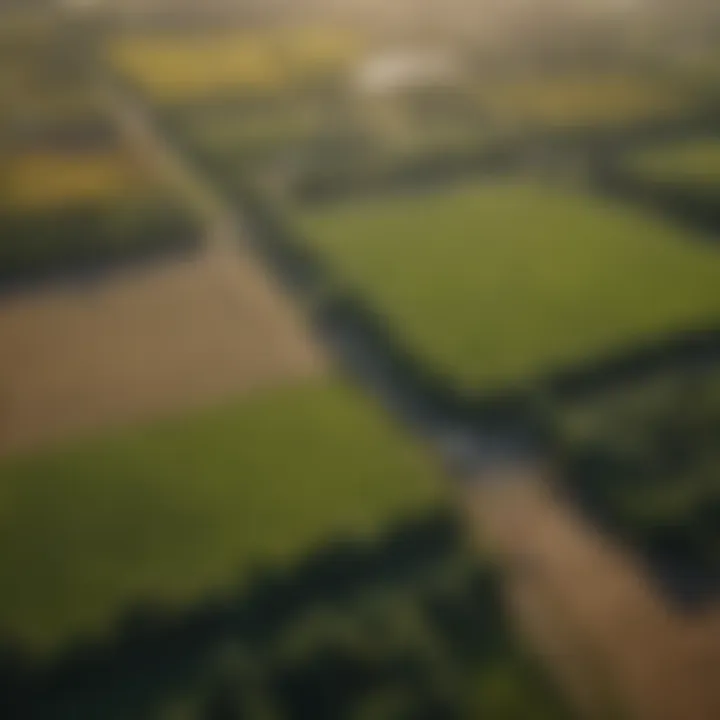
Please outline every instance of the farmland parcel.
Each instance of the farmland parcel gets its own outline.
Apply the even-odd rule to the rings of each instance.
[[[435,193],[365,201],[300,211],[297,224],[302,240],[326,261],[340,286],[353,291],[385,320],[406,348],[457,386],[470,391],[490,391],[516,384],[525,384],[561,370],[666,338],[675,333],[714,327],[720,318],[720,261],[715,248],[643,214],[580,194],[526,185],[462,186]]]
[[[0,467],[3,512],[0,528],[3,548],[11,548],[0,563],[3,592],[0,615],[3,631],[38,649],[56,648],[89,633],[106,633],[137,602],[173,607],[247,580],[254,566],[285,564],[335,535],[368,533],[398,513],[422,512],[439,494],[431,472],[374,408],[339,384],[314,384],[274,391],[203,414],[32,457],[5,460]]]

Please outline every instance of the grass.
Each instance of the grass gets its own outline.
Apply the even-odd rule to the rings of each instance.
[[[517,79],[497,83],[491,82],[478,91],[479,103],[497,120],[514,125],[567,129],[589,127],[616,127],[676,115],[688,109],[693,104],[686,95],[653,79],[615,73],[568,73]]]
[[[662,184],[671,184],[687,188],[720,193],[720,137],[695,138],[637,152],[628,159],[628,168],[634,175]]]
[[[466,390],[493,390],[512,384],[529,383],[544,375],[680,331],[715,325],[720,317],[720,260],[715,249],[647,215],[579,193],[567,193],[530,184],[489,186],[465,186],[429,194],[353,202],[298,212],[297,225],[303,239],[331,265],[339,283],[359,292],[376,312],[385,317],[401,340],[420,360]]]
[[[300,82],[342,71],[358,52],[358,42],[350,33],[324,28],[311,28],[303,30],[251,33],[241,30],[173,34],[130,35],[116,39],[109,50],[111,63],[123,74],[135,81],[153,100],[162,103],[189,103],[217,95],[232,94],[274,94]]]
[[[225,109],[204,111],[200,110],[181,123],[180,133],[200,152],[242,169],[249,163],[257,164],[287,154],[296,148],[304,147],[319,133],[322,126],[319,112],[295,102],[290,104],[282,103],[254,111],[246,109]]]
[[[124,151],[111,150],[88,153],[49,150],[25,152],[12,157],[0,172],[0,185],[3,189],[2,203],[11,209],[36,211],[72,205],[93,203],[127,195],[143,176]]]
[[[273,391],[211,412],[31,456],[5,459],[0,465],[0,623],[2,630],[38,652],[49,652],[83,636],[108,633],[125,613],[139,603],[178,608],[224,589],[237,591],[259,567],[288,565],[308,551],[341,536],[370,536],[391,519],[424,511],[437,502],[440,493],[433,474],[407,441],[367,402],[338,382]]]

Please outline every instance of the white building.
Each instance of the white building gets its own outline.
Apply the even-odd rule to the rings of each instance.
[[[373,94],[383,94],[426,87],[454,85],[462,72],[459,60],[451,53],[441,49],[396,49],[375,54],[366,58],[356,70],[354,78],[354,83],[357,89],[364,93]]]

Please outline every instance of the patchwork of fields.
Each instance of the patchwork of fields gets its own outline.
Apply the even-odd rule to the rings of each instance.
[[[415,85],[378,93],[360,91],[356,73],[378,48],[354,31],[319,26],[282,28],[115,27],[96,44],[83,42],[73,23],[30,23],[0,34],[0,291],[0,365],[0,550],[0,630],[10,661],[0,652],[0,687],[12,688],[17,718],[239,717],[338,718],[563,718],[565,712],[529,657],[517,646],[498,594],[498,576],[466,542],[434,462],[361,394],[335,378],[298,315],[236,238],[235,210],[263,208],[271,220],[258,224],[255,247],[318,260],[319,278],[304,301],[316,313],[349,306],[380,321],[392,341],[438,385],[471,402],[507,391],[535,393],[548,380],[699,331],[716,331],[720,321],[718,249],[689,227],[697,216],[716,229],[720,154],[715,136],[624,146],[626,136],[668,123],[680,137],[708,98],[644,67],[621,73],[593,61],[570,72],[509,66],[493,77],[470,52],[450,87]],[[710,575],[719,568],[716,368],[698,385],[681,370],[573,405],[553,401],[554,444],[564,491],[590,503],[599,520],[647,557],[680,558]],[[509,537],[526,501],[499,487],[459,498],[500,544],[500,562],[523,564],[539,517],[542,563],[510,574],[561,592],[575,609],[595,599],[570,588],[584,572],[626,582],[595,553],[595,535],[574,553],[563,519],[529,508],[526,532]],[[589,181],[597,148],[591,135],[618,139],[600,165],[614,183],[612,197],[562,186],[554,172]],[[624,596],[632,612],[644,607],[631,588]],[[199,167],[197,176],[174,151],[174,143]],[[156,138],[146,115],[169,132]],[[590,662],[574,645],[570,661]]]
[[[198,229],[187,211],[165,185],[165,181],[143,159],[137,148],[125,141],[103,100],[90,42],[78,36],[73,25],[57,18],[56,22],[22,25],[17,38],[0,31],[0,61],[7,70],[0,79],[0,223],[4,227],[0,243],[0,288],[48,278],[72,275],[78,268],[85,270],[109,267],[122,262],[190,249],[197,241]]]

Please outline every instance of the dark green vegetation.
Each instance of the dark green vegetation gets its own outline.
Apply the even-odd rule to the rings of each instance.
[[[248,588],[214,597],[181,613],[168,615],[146,608],[129,618],[116,637],[104,644],[86,647],[50,666],[15,666],[3,679],[11,684],[10,709],[23,718],[131,718],[313,718],[335,720],[357,718],[399,720],[491,717],[521,720],[568,717],[530,659],[519,652],[498,594],[497,576],[465,548],[460,530],[448,514],[436,510],[367,537],[327,544],[277,571],[258,572]]]
[[[631,170],[650,181],[694,187],[701,192],[705,190],[720,193],[720,137],[695,138],[655,147],[636,153],[628,163]]]
[[[0,240],[0,288],[35,280],[75,276],[111,268],[119,264],[146,259],[171,251],[188,250],[196,247],[199,230],[188,218],[184,210],[168,198],[158,194],[157,198],[129,198],[121,201],[117,199],[73,207],[50,208],[41,212],[25,210],[0,213],[0,224],[3,230]]]
[[[492,391],[512,385],[524,386],[555,372],[605,356],[623,352],[628,344],[643,345],[679,332],[713,327],[720,316],[720,267],[715,250],[674,229],[623,206],[529,184],[461,187],[430,193],[343,205],[298,213],[298,231],[303,240],[329,265],[339,286],[357,294],[421,360],[467,391]]]
[[[696,227],[715,236],[720,232],[720,137],[716,135],[704,136],[692,135],[676,141],[649,145],[607,165],[602,178],[605,187],[668,216],[672,219]]]
[[[643,552],[675,595],[688,600],[707,598],[708,587],[720,581],[720,393],[720,373],[716,364],[699,366],[679,367],[649,373],[641,380],[568,405],[559,416],[567,486],[589,511],[607,527],[612,528],[629,544]]]
[[[35,457],[4,461],[0,468],[3,503],[0,544],[13,550],[0,560],[0,612],[8,644],[0,657],[0,680],[12,718],[218,717],[337,718],[559,718],[564,714],[532,663],[520,653],[501,608],[496,575],[465,546],[460,530],[426,461],[367,402],[338,384],[283,390],[206,414]]]
[[[336,384],[279,391],[207,414],[31,457],[5,460],[0,467],[3,513],[0,522],[1,546],[15,550],[0,560],[0,613],[3,629],[40,650],[57,647],[90,633],[106,633],[135,602],[163,606],[181,605],[248,578],[254,568],[287,565],[332,538],[368,536],[400,514],[422,513],[439,500],[439,488],[421,457],[360,397]]]

